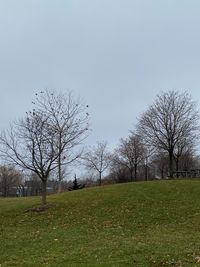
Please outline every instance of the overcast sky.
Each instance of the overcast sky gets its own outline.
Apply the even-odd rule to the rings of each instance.
[[[87,143],[93,145],[96,141],[107,140],[112,148],[116,146],[121,137],[127,137],[129,130],[133,128],[140,114],[154,101],[157,94],[162,90],[176,89],[182,91],[188,90],[196,101],[200,102],[200,0],[195,0],[78,0],[0,0],[0,128],[6,128],[11,121],[24,115],[26,110],[30,109],[34,93],[45,88],[65,91],[70,88],[77,95],[83,98],[90,108],[92,132],[88,139]]]

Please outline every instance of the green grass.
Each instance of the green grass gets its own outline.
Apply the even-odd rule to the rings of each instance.
[[[31,212],[25,213],[26,209],[39,204],[40,198],[0,199],[0,266],[5,267],[20,266],[18,267],[47,266],[55,267],[76,266],[85,267],[89,266],[94,267],[142,266],[146,267],[151,266],[155,267],[166,266],[200,266],[195,262],[195,258],[200,255],[200,181],[196,180],[190,181],[179,181],[145,182],[116,185],[87,189],[49,196],[48,200],[50,207],[47,211],[40,213]]]

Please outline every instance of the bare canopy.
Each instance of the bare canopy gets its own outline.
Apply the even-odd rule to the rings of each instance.
[[[118,148],[115,151],[112,157],[112,161],[118,164],[123,166],[129,171],[130,175],[131,181],[136,180],[137,180],[137,172],[138,166],[144,159],[145,153],[145,149],[141,139],[139,135],[138,135],[134,132],[132,132],[130,136],[128,138],[120,140],[120,144]]]
[[[101,185],[102,181],[102,173],[106,171],[106,170],[109,166],[109,161],[110,159],[109,154],[107,150],[107,142],[103,141],[104,142],[97,142],[97,145],[89,150],[90,151],[86,152],[84,156],[82,157],[84,165],[85,165],[87,169],[96,171],[98,173],[99,177],[99,185]]]

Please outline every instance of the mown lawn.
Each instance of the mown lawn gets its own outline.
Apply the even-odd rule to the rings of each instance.
[[[107,267],[130,266],[137,267],[142,266],[146,267],[151,266],[155,267],[166,266],[200,266],[197,262],[197,258],[200,254],[200,181],[196,180],[190,181],[179,181],[145,182],[124,184],[87,189],[49,196],[48,200],[50,207],[47,211],[39,213],[33,212],[25,212],[26,209],[39,204],[40,198],[0,199],[0,266],[5,267],[20,266],[18,267],[44,266],[59,267],[72,266],[88,267],[103,266]]]

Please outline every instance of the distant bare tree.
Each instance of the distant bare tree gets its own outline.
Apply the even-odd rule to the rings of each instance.
[[[109,163],[110,159],[109,158],[109,154],[107,148],[107,142],[103,141],[104,142],[97,142],[97,145],[93,147],[87,152],[85,154],[82,158],[83,159],[83,163],[86,167],[88,170],[92,170],[97,172],[99,176],[99,185],[101,185],[102,181],[102,173],[109,167]]]
[[[121,138],[119,147],[115,150],[112,160],[125,167],[129,170],[131,180],[136,180],[137,178],[137,172],[138,166],[144,159],[144,155],[145,151],[143,143],[139,135],[133,132],[132,132],[130,136],[126,139],[122,139]]]
[[[3,165],[5,166],[0,166],[0,192],[1,192],[3,197],[7,197],[13,190],[14,187],[15,189],[16,192],[16,188],[21,184],[22,184],[22,178],[23,180],[21,173],[12,167],[7,166]]]
[[[194,151],[187,150],[189,151],[184,152],[180,158],[179,161],[179,170],[185,171],[189,171],[193,169],[199,169],[200,161],[199,162],[199,157],[197,154],[196,156]]]
[[[39,195],[41,191],[42,185],[41,179],[40,179],[36,173],[31,173],[29,179],[25,181],[25,187],[27,188],[27,192],[32,196]]]
[[[194,153],[193,149],[194,147],[193,140],[182,139],[177,142],[174,148],[174,157],[176,168],[176,172],[178,172],[180,168],[180,162],[182,157],[187,155],[191,155],[191,157]]]
[[[118,183],[122,183],[130,181],[130,177],[129,172],[125,166],[121,164],[119,158],[118,160],[118,155],[115,153],[113,153],[110,157],[110,165],[109,172],[110,170],[109,176],[111,180]]]
[[[153,146],[148,146],[144,144],[144,141],[143,144],[143,148],[144,152],[143,154],[144,164],[145,176],[145,180],[148,181],[149,177],[149,167],[150,161],[152,157],[155,152],[153,148],[151,147]]]
[[[36,100],[34,103],[35,107],[32,112],[27,112],[25,118],[18,121],[8,130],[3,132],[0,137],[1,151],[1,156],[8,162],[14,163],[19,166],[32,172],[36,173],[42,182],[42,205],[46,205],[46,190],[47,180],[51,172],[57,168],[61,168],[61,164],[65,164],[69,161],[65,158],[70,154],[72,148],[80,142],[81,138],[80,138],[87,130],[87,121],[84,116],[82,122],[78,115],[82,110],[78,109],[77,103],[71,97],[67,98],[68,102],[66,102],[67,110],[65,114],[62,109],[64,102],[61,102],[61,97],[55,98],[55,102],[51,102],[49,98],[51,98],[48,91],[45,93],[41,92],[41,96],[36,96]],[[45,106],[45,100],[47,96],[47,105]],[[54,92],[51,96],[54,97]]]
[[[157,175],[157,171],[158,171],[158,175],[159,175],[161,179],[163,179],[167,177],[168,163],[168,154],[165,152],[156,151],[151,160],[150,166],[151,164],[154,168],[154,176]],[[155,170],[156,168],[156,172],[155,174]]]
[[[177,91],[170,91],[166,92],[162,92],[160,95],[158,95],[156,100],[141,117],[139,123],[138,128],[140,133],[147,144],[152,146],[159,150],[167,151],[169,159],[169,176],[173,178],[173,163],[175,147],[177,146],[178,142],[182,144],[182,140],[194,140],[197,138],[197,134],[199,122],[199,115],[197,110],[196,105],[192,100],[190,94],[189,96],[187,92],[181,93]]]

